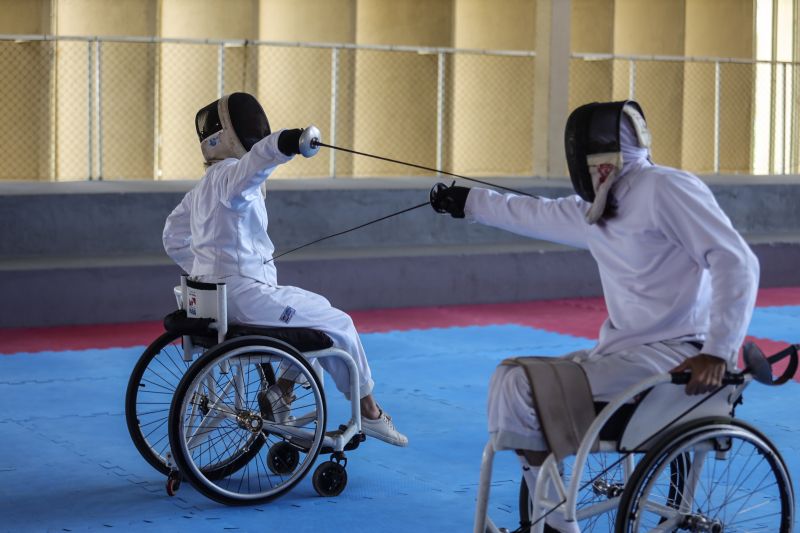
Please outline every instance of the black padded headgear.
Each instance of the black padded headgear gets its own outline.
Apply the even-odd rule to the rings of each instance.
[[[603,215],[611,189],[622,172],[624,162],[621,138],[621,129],[623,116],[627,116],[633,127],[640,147],[650,147],[650,137],[641,107],[635,101],[627,100],[616,102],[586,104],[575,109],[568,118],[565,130],[565,151],[569,173],[575,192],[584,200],[592,204],[585,216],[588,223],[595,224]]]
[[[232,93],[200,109],[195,118],[196,129],[206,163],[210,164],[229,157],[239,158],[252,148],[254,144],[271,133],[269,122],[263,109],[255,97],[247,93]]]

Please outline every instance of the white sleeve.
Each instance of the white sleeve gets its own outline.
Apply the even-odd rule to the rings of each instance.
[[[698,178],[684,174],[665,177],[658,182],[653,200],[653,210],[656,222],[668,238],[682,246],[698,265],[710,271],[712,292],[709,330],[701,353],[719,357],[735,365],[751,319],[757,293],[760,272],[758,260],[717,203],[710,189]]]
[[[194,189],[185,195],[181,202],[171,213],[167,218],[162,236],[162,240],[166,253],[186,272],[191,274],[194,258],[191,248],[190,207]]]
[[[252,200],[259,187],[277,166],[291,160],[293,156],[287,156],[278,149],[278,138],[282,130],[279,130],[259,141],[239,160],[225,169],[225,182],[223,186],[223,204],[234,209]]]
[[[537,198],[511,194],[501,194],[492,190],[472,187],[465,203],[465,214],[467,219],[529,237],[555,242],[584,249],[588,248],[587,235],[588,224],[585,220],[585,212],[588,204],[575,195],[557,199]]]

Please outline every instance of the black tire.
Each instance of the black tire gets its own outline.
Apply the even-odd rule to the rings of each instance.
[[[175,496],[177,492],[180,488],[182,480],[180,473],[177,471],[172,471],[168,474],[166,486],[166,490],[167,494],[171,497]]]
[[[338,463],[331,461],[325,461],[318,466],[313,475],[312,479],[312,483],[315,490],[320,496],[327,497],[335,497],[342,493],[347,483],[347,473],[345,468]]]
[[[167,426],[169,410],[175,389],[189,365],[183,359],[182,336],[166,331],[146,348],[135,365],[128,382],[125,400],[125,413],[128,430],[134,445],[144,459],[159,472],[165,475],[169,475],[170,469],[167,465],[167,455],[170,451]]]
[[[692,453],[697,445],[712,446],[714,457],[706,458],[712,452],[704,452],[701,459],[701,468],[713,463],[712,477],[717,474],[717,461],[726,461],[719,474],[728,476],[724,481],[703,483],[703,469],[698,476],[697,488],[693,500],[703,500],[697,510],[693,503],[691,511],[705,522],[703,530],[742,531],[755,527],[759,530],[790,533],[793,527],[794,497],[788,469],[774,445],[759,431],[743,422],[731,418],[712,417],[687,423],[666,434],[647,452],[634,471],[620,502],[615,529],[616,533],[627,533],[637,531],[637,521],[648,521],[647,517],[638,509],[660,509],[655,505],[642,507],[642,499],[660,491],[664,493],[653,500],[665,500],[660,508],[668,509],[682,503],[678,494],[684,490],[660,489],[664,482],[659,483],[659,474],[665,475],[665,482],[671,485],[672,465],[677,461],[682,462],[687,480],[692,475],[690,469],[697,463]],[[737,482],[745,483],[757,468],[758,490],[771,473],[775,482],[765,487],[770,492],[769,497],[762,496],[758,499],[759,505],[743,505],[751,496],[740,496]],[[749,512],[754,509],[759,513],[770,512],[765,515],[745,518],[749,523],[740,530],[734,521],[741,512]],[[724,498],[733,498],[728,502],[712,501],[711,492],[714,488],[725,491]],[[736,511],[730,519],[723,509],[735,501]],[[662,516],[653,516],[651,521],[655,527],[667,520]],[[732,465],[741,456],[747,456],[742,464]],[[665,461],[669,461],[670,473],[666,473]],[[682,528],[693,528],[691,524],[678,524]],[[753,448],[748,457],[745,445]],[[754,524],[755,519],[763,521]],[[743,443],[737,447],[736,441]]]
[[[299,452],[297,448],[286,442],[282,441],[277,443],[270,447],[267,458],[267,466],[272,473],[279,474],[286,474],[294,470],[299,462]]]
[[[284,494],[303,479],[313,465],[322,446],[326,420],[324,392],[312,367],[299,352],[287,344],[266,337],[248,336],[229,340],[208,350],[187,371],[176,389],[169,415],[169,439],[177,466],[185,478],[201,493],[214,500],[227,505],[244,505],[268,502]],[[304,456],[290,475],[285,476],[269,471],[264,451],[285,438],[264,429],[257,397],[270,375],[265,366],[278,365],[282,362],[288,362],[294,370],[300,371],[309,386],[305,396],[297,399],[292,408],[316,408],[312,429],[304,428],[314,436],[307,448],[297,447]],[[196,392],[210,381],[214,389],[215,401],[220,405],[212,416],[209,425],[201,419],[195,427]],[[235,449],[231,457],[237,456],[236,467],[217,469],[210,475],[203,466],[204,457],[225,452],[226,447]],[[243,402],[244,409],[237,411],[225,401],[230,395],[235,378],[232,371],[230,375],[219,373],[223,363],[235,369],[237,360],[240,366],[242,390],[236,389],[232,399]],[[184,437],[188,425],[189,432],[201,433],[203,443],[192,447]],[[252,435],[258,436],[257,445],[248,447],[241,444]],[[252,381],[249,372],[245,374],[244,365],[249,369],[259,368],[259,377]],[[250,429],[240,422],[245,418],[257,425],[257,429]],[[204,442],[211,442],[212,452],[203,451]],[[274,482],[271,476],[278,476],[278,480]],[[241,465],[245,456],[248,462]],[[242,449],[246,453],[238,456]]]

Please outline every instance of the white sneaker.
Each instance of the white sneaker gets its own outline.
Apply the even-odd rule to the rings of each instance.
[[[294,398],[287,402],[280,388],[276,383],[267,389],[258,393],[258,401],[262,416],[266,419],[279,424],[283,424],[292,419],[290,416],[291,408],[291,402]]]
[[[407,446],[408,442],[408,438],[397,430],[394,425],[390,416],[382,410],[378,419],[370,419],[362,415],[361,420],[361,426],[364,434],[396,446],[403,447]]]

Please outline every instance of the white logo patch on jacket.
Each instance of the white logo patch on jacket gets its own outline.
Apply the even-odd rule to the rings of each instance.
[[[282,322],[288,324],[296,313],[295,309],[289,306],[287,306],[283,311],[279,319]]]

